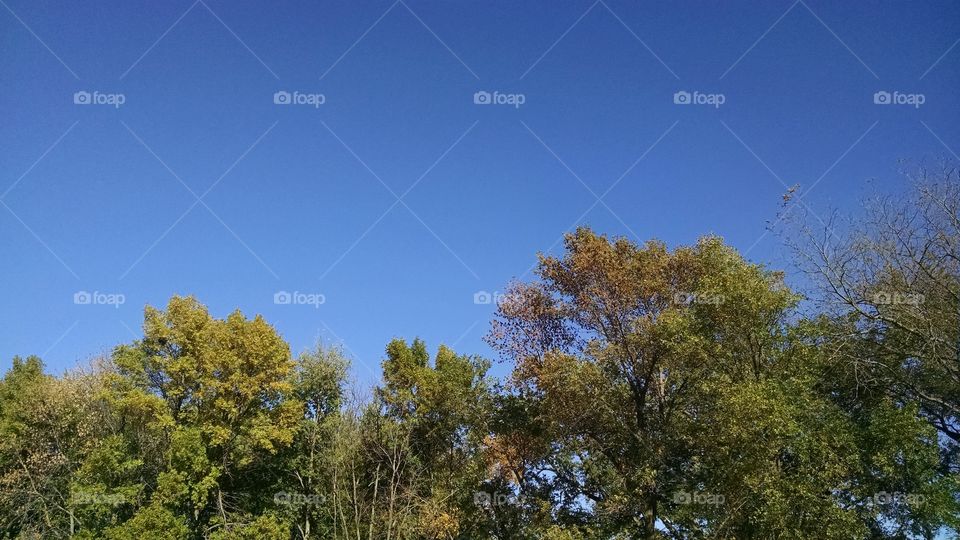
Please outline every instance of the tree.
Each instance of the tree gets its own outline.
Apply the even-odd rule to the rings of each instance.
[[[150,307],[146,308],[143,339],[131,345],[119,347],[113,355],[118,377],[116,400],[123,411],[146,422],[150,430],[159,430],[166,467],[157,474],[149,494],[151,512],[160,517],[167,511],[186,518],[191,535],[225,534],[251,526],[273,499],[261,489],[265,481],[280,474],[275,456],[294,441],[303,405],[293,394],[292,375],[295,367],[287,345],[259,315],[250,321],[238,311],[221,320],[211,317],[206,308],[192,298],[173,297],[164,312]]]
[[[922,168],[909,178],[914,182],[912,193],[905,197],[881,196],[866,202],[863,218],[848,224],[844,236],[836,236],[840,225],[836,220],[821,234],[816,234],[812,225],[802,223],[801,236],[805,241],[793,244],[804,268],[817,280],[823,294],[820,298],[836,311],[854,318],[850,343],[857,342],[847,353],[864,383],[881,383],[897,396],[920,403],[922,413],[942,434],[960,444],[960,239],[960,173],[954,164],[945,163],[937,170]]]
[[[349,362],[340,349],[318,345],[315,349],[304,353],[298,357],[292,379],[293,394],[304,406],[299,428],[292,444],[281,456],[284,474],[274,490],[276,500],[295,526],[297,538],[337,538],[337,514],[333,505],[335,499],[330,496],[334,488],[333,464],[340,459],[336,452],[337,439],[356,434],[350,427],[350,412],[345,409],[345,387]]]
[[[99,379],[91,374],[78,370],[56,377],[44,374],[42,361],[35,356],[24,360],[16,358],[0,384],[0,533],[7,537],[52,537],[67,536],[80,526],[76,516],[78,501],[71,485],[73,473],[94,449],[104,434],[102,409],[97,397],[101,387]],[[87,505],[97,500],[86,500]]]
[[[533,438],[545,436],[539,455],[543,462],[529,466],[521,486],[553,486],[553,497],[538,496],[558,510],[588,509],[580,522],[603,537],[799,537],[843,538],[866,533],[878,512],[859,512],[872,496],[860,484],[891,476],[868,466],[878,461],[902,459],[902,442],[915,442],[910,458],[918,461],[911,481],[930,472],[931,440],[911,415],[886,417],[903,425],[896,445],[860,446],[870,434],[823,390],[828,377],[819,326],[798,323],[794,309],[799,298],[783,284],[783,275],[746,262],[717,237],[704,237],[694,246],[670,250],[655,240],[639,247],[622,238],[612,241],[581,228],[567,237],[563,257],[541,257],[538,282],[514,285],[500,305],[489,340],[514,363],[513,384],[520,399],[534,405]],[[513,453],[529,456],[527,443]],[[515,436],[502,442],[505,447],[519,439]]]
[[[368,414],[368,420],[377,432],[388,435],[386,439],[378,437],[372,441],[373,459],[394,477],[403,478],[399,490],[407,492],[416,502],[418,536],[439,539],[456,538],[468,533],[476,526],[472,495],[485,477],[485,466],[481,456],[490,404],[490,382],[486,375],[490,363],[478,358],[458,355],[445,346],[440,346],[431,364],[425,343],[415,339],[411,345],[397,339],[388,343],[383,368],[384,384],[375,391],[377,415]],[[391,498],[395,490],[391,484]]]
[[[956,400],[957,286],[960,188],[925,184],[915,199],[886,203],[887,225],[867,224],[837,246],[804,251],[823,273],[832,309],[807,311],[779,273],[749,262],[713,235],[671,250],[658,240],[639,245],[580,229],[566,237],[564,254],[541,257],[536,281],[513,284],[499,306],[488,340],[514,368],[503,383],[489,376],[490,362],[440,346],[432,355],[422,340],[391,340],[382,363],[383,380],[366,399],[348,384],[349,362],[339,348],[319,346],[292,359],[287,343],[260,317],[246,318],[238,310],[219,320],[194,298],[173,297],[164,309],[146,308],[143,338],[116,348],[110,356],[57,376],[46,374],[39,358],[16,359],[0,382],[0,538],[211,539],[542,539],[575,540],[624,538],[930,538],[959,527]]]
[[[944,485],[951,495],[928,496],[930,513],[947,515],[947,522],[958,527],[960,510],[957,503],[960,469],[960,172],[954,162],[944,161],[933,167],[922,166],[905,174],[912,185],[904,196],[878,196],[865,202],[863,214],[843,221],[836,214],[827,222],[813,222],[803,215],[793,220],[785,232],[803,270],[807,272],[816,287],[813,297],[830,323],[827,346],[835,353],[835,377],[846,385],[850,409],[862,409],[864,405],[885,398],[900,410],[915,410],[936,430],[941,452],[938,476],[930,481]],[[898,516],[894,521],[909,529],[915,526],[908,517]]]

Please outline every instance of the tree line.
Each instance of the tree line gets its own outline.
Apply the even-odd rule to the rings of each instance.
[[[581,228],[566,236],[563,254],[540,256],[536,280],[513,283],[499,303],[486,340],[512,371],[504,380],[490,376],[490,360],[399,338],[386,345],[381,382],[365,395],[349,381],[349,359],[338,347],[320,346],[295,356],[276,330],[260,316],[249,318],[238,311],[217,319],[194,297],[173,297],[164,308],[145,308],[142,338],[115,348],[110,355],[57,376],[46,373],[40,357],[15,358],[0,383],[0,538],[214,539],[372,539],[857,538],[951,538],[960,530],[960,184],[957,169],[948,163],[913,174],[910,194],[874,198],[855,219],[788,217],[782,233],[810,290],[802,294],[788,287],[785,273],[752,263],[715,235],[672,249],[656,239],[640,244]]]

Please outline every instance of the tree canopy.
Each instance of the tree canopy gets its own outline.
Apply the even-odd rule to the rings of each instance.
[[[820,287],[815,298],[791,291],[784,273],[750,262],[716,235],[674,249],[655,239],[642,244],[581,228],[567,235],[562,254],[540,256],[535,280],[513,283],[499,303],[487,340],[511,374],[502,380],[490,375],[491,360],[414,340],[395,339],[385,346],[381,381],[365,399],[350,379],[350,361],[342,349],[324,344],[295,356],[269,322],[237,311],[217,319],[194,297],[172,297],[166,306],[144,311],[143,336],[84,367],[51,376],[39,357],[16,358],[0,382],[0,538],[324,539],[903,538],[954,538],[960,528],[960,191],[955,168],[922,177],[912,197],[880,200],[842,234],[819,235],[808,226],[794,243],[801,263]]]

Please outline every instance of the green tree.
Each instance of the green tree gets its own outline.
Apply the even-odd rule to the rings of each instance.
[[[103,434],[102,409],[97,397],[100,390],[100,380],[95,376],[79,370],[55,377],[44,374],[42,362],[36,356],[25,359],[16,358],[0,384],[0,534],[6,537],[66,537],[80,526],[76,515],[78,500],[71,494],[73,473],[95,448]]]
[[[417,338],[411,345],[401,340],[393,340],[387,347],[387,357],[383,364],[384,385],[376,390],[377,401],[388,421],[395,422],[410,440],[409,466],[417,471],[418,486],[413,487],[414,492],[424,500],[420,515],[421,535],[428,538],[456,538],[477,526],[473,497],[485,476],[485,464],[482,451],[488,431],[487,425],[491,404],[491,381],[485,376],[491,364],[480,358],[458,355],[445,346],[440,346],[431,364],[425,344]]]
[[[119,377],[117,402],[161,432],[164,469],[157,474],[150,498],[153,515],[163,517],[165,509],[185,518],[192,537],[205,537],[215,532],[222,535],[251,526],[272,502],[272,495],[264,490],[281,471],[276,455],[293,442],[304,405],[293,394],[292,375],[295,367],[287,345],[260,316],[248,320],[238,311],[218,320],[193,298],[173,297],[164,311],[146,308],[143,339],[131,345],[119,347],[112,357]]]
[[[801,266],[811,278],[816,308],[822,312],[825,346],[833,352],[834,395],[847,396],[843,406],[862,417],[861,411],[881,402],[880,418],[918,415],[937,431],[922,436],[938,443],[940,451],[937,473],[920,483],[901,480],[893,491],[927,501],[921,510],[914,504],[887,504],[872,528],[894,534],[901,531],[930,536],[932,523],[941,522],[960,529],[960,304],[960,173],[955,162],[945,161],[933,166],[921,166],[905,173],[910,183],[908,192],[897,196],[880,195],[866,201],[862,212],[845,220],[834,214],[828,222],[812,222],[803,216],[793,219],[785,232]],[[886,433],[888,424],[868,421],[871,431]],[[903,456],[915,456],[905,450]]]
[[[490,387],[486,374],[489,364],[481,359],[456,354],[442,345],[432,361],[424,343],[417,339],[411,344],[395,339],[387,347],[387,356],[383,363],[383,384],[374,390],[374,401],[344,416],[337,430],[344,435],[335,441],[331,502],[339,534],[346,537],[454,539],[473,536],[481,518],[473,504],[473,495],[486,476],[482,452],[490,403]]]
[[[337,538],[337,514],[331,494],[334,487],[333,464],[342,460],[343,456],[337,454],[337,440],[357,434],[351,427],[350,411],[346,410],[346,385],[349,363],[340,348],[318,346],[313,350],[305,352],[298,357],[292,377],[293,394],[304,406],[299,428],[292,445],[281,455],[284,475],[273,490],[274,498],[283,514],[294,524],[297,538]]]

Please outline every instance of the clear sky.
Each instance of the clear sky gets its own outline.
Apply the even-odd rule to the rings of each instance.
[[[830,205],[851,211],[873,177],[882,190],[898,190],[897,161],[960,152],[957,92],[960,81],[960,5],[956,2],[628,2],[613,0],[562,2],[228,2],[220,0],[82,2],[1,0],[0,21],[0,368],[15,355],[40,354],[55,372],[139,336],[144,304],[163,305],[172,294],[194,294],[219,317],[238,307],[247,315],[263,314],[299,352],[319,339],[343,344],[354,357],[358,379],[370,382],[390,338],[422,336],[433,350],[441,341],[464,353],[491,354],[482,339],[494,306],[474,303],[475,292],[499,292],[513,278],[527,279],[537,251],[557,252],[561,235],[579,222],[613,235],[686,244],[707,233],[720,234],[755,261],[785,266],[779,241],[763,232],[779,211],[786,186],[801,183],[802,203],[823,214]],[[288,304],[274,302],[280,291],[301,293]]]

